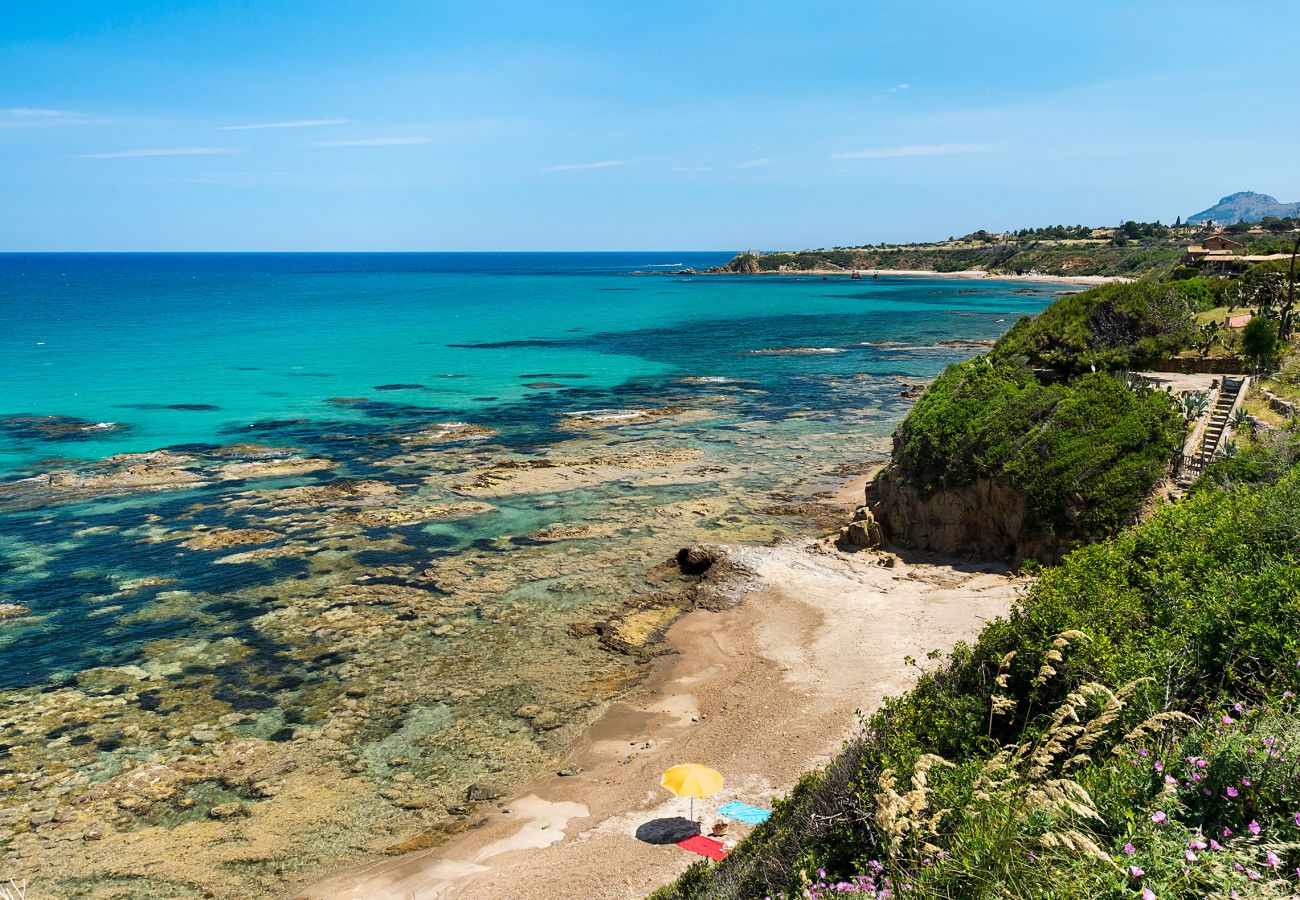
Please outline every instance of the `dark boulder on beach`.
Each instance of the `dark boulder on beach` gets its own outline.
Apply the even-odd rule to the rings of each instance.
[[[709,545],[698,545],[680,549],[675,557],[682,573],[688,575],[703,575],[720,558],[716,548]]]

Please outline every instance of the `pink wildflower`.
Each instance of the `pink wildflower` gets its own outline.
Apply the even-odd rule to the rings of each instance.
[[[1123,852],[1127,855],[1134,855],[1136,851],[1134,845],[1130,842],[1126,842],[1123,848]],[[1300,818],[1300,814],[1297,814],[1297,817]]]
[[[1166,821],[1167,817],[1163,811],[1158,811],[1152,815],[1151,820],[1154,823],[1158,825],[1162,824]]]
[[[1130,865],[1129,870],[1130,876],[1134,878],[1142,878],[1145,874],[1144,870],[1135,865]]]
[[[1254,835],[1259,835],[1261,831],[1261,827],[1256,820],[1252,820],[1248,826],[1248,830]]]
[[[1156,896],[1153,891],[1144,888],[1142,894],[1142,900],[1156,900]]]
[[[1239,796],[1239,792],[1235,787],[1229,786],[1226,790],[1227,796],[1230,798],[1235,798]]]
[[[1266,852],[1266,864],[1270,867],[1276,869],[1280,865],[1280,861],[1276,854],[1270,850]]]

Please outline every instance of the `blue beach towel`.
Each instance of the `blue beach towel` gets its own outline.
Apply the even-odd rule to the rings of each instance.
[[[750,824],[757,825],[766,821],[771,816],[771,811],[751,806],[738,801],[733,801],[717,808],[717,813],[726,817]]]

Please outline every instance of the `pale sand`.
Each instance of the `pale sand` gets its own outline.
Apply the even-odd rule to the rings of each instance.
[[[1061,276],[1042,274],[1006,274],[990,273],[984,270],[965,270],[950,272],[941,272],[929,270],[895,269],[858,269],[858,273],[864,278],[875,276],[891,276],[945,278],[976,280],[981,279],[1066,284],[1089,285],[1129,282],[1136,280],[1125,276],[1101,276],[1093,275]],[[850,278],[853,270],[837,269],[808,269],[757,273],[758,276],[833,276],[843,278]],[[749,273],[720,273],[743,276]]]
[[[425,900],[429,898],[641,898],[698,858],[672,845],[645,843],[635,833],[645,823],[687,815],[688,804],[658,787],[661,771],[679,762],[701,762],[723,772],[726,788],[708,801],[696,801],[696,817],[711,827],[713,805],[735,799],[768,808],[773,795],[788,791],[802,772],[825,763],[855,728],[855,710],[871,711],[912,684],[918,671],[902,661],[909,655],[925,666],[927,653],[975,636],[985,622],[1009,609],[1020,583],[992,567],[900,563],[893,569],[880,567],[872,553],[844,554],[812,540],[776,546],[732,548],[733,559],[755,572],[758,579],[736,608],[722,612],[694,611],[680,618],[667,633],[672,653],[660,659],[642,690],[611,707],[557,766],[581,766],[579,775],[538,777],[511,800],[483,808],[487,822],[432,851],[382,862],[329,879],[300,896],[338,900]],[[842,499],[861,498],[860,480],[845,488]],[[747,828],[732,822],[729,843]]]

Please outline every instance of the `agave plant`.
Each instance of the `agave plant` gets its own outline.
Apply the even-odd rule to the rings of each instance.
[[[1237,408],[1230,418],[1230,423],[1234,429],[1240,429],[1249,425],[1251,421],[1251,417],[1244,408]]]

